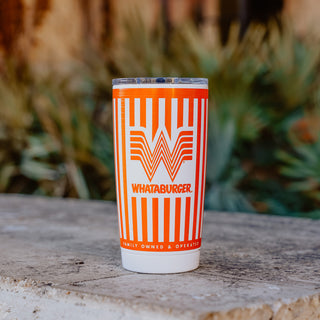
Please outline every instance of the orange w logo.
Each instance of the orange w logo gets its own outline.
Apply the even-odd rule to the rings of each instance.
[[[152,152],[143,131],[131,131],[130,143],[131,155],[131,160],[136,160],[140,161],[150,182],[152,180],[162,160],[172,181],[174,180],[184,160],[192,160],[193,132],[191,131],[182,131],[180,132],[172,152],[170,150],[163,132],[160,133],[158,140],[153,151]]]

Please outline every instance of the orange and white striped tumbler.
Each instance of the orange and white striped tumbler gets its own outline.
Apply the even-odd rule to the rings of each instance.
[[[120,242],[123,268],[133,271],[147,273],[171,273],[188,271],[197,268],[199,263],[202,230],[206,164],[208,99],[208,80],[201,78],[127,78],[113,80],[113,107],[115,163]]]

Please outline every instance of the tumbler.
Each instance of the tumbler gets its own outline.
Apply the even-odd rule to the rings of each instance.
[[[203,78],[174,78],[170,77],[156,78],[122,78],[113,80],[113,105],[114,151],[118,216],[122,264],[126,270],[144,273],[173,273],[189,271],[198,267],[199,263],[203,218],[206,167],[208,112],[208,80]]]

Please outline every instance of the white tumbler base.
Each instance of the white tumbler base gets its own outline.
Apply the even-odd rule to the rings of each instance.
[[[192,250],[175,252],[149,252],[130,250],[121,248],[122,264],[124,268],[130,271],[138,272],[143,273],[174,273],[185,272],[190,271],[196,269],[199,265],[200,249],[196,249]]]

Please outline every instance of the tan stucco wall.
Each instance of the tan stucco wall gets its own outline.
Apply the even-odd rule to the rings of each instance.
[[[8,23],[2,23],[1,28],[11,28],[20,22],[19,32],[12,35],[16,46],[11,53],[29,61],[36,67],[48,68],[55,63],[59,66],[68,65],[71,61],[80,60],[84,53],[84,48],[90,47],[105,50],[106,36],[117,37],[121,32],[121,21],[119,17],[124,13],[129,12],[136,5],[147,25],[151,27],[160,19],[160,1],[152,0],[117,0],[111,1],[110,15],[106,13],[105,6],[109,0],[93,0],[86,2],[82,0],[67,0],[63,1],[57,0],[12,0],[0,3],[0,19],[8,19]],[[285,6],[284,13],[292,22],[298,34],[303,35],[313,33],[320,37],[320,25],[318,21],[320,17],[320,0],[285,0]],[[203,32],[209,37],[216,37],[219,14],[218,0],[202,0],[205,22]],[[196,0],[170,0],[170,18],[173,24],[178,24],[191,14],[192,5],[196,4]],[[1,43],[1,37],[3,30],[0,29],[0,59],[1,57]],[[113,29],[109,31],[111,25]]]
[[[319,24],[320,16],[320,0],[285,0],[285,8],[284,10],[286,15],[293,23],[294,28],[300,35],[304,35],[313,34],[320,38],[320,22]]]

